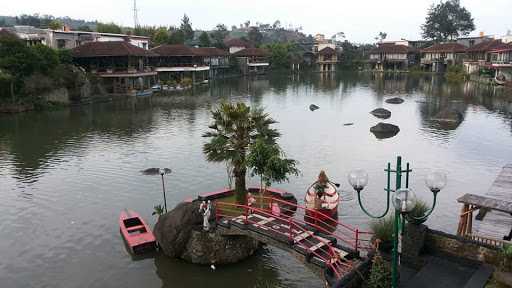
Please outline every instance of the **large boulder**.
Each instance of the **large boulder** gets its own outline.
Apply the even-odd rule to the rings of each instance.
[[[193,230],[190,235],[190,239],[187,243],[186,247],[180,258],[192,263],[199,264],[219,264],[217,265],[236,263],[250,256],[257,250],[260,245],[259,242],[246,236],[224,236],[216,232],[209,233],[199,230]]]
[[[180,258],[192,263],[199,264],[226,264],[238,262],[252,255],[259,246],[259,242],[246,236],[221,235],[215,229],[215,225],[211,225],[210,231],[203,231],[202,225],[203,217],[199,210],[200,202],[198,201],[179,203],[173,210],[161,216],[155,226],[154,231],[155,236],[164,254],[170,257]],[[213,212],[210,221],[214,220]]]
[[[310,111],[314,111],[320,108],[320,107],[314,104],[311,104],[309,107]]]
[[[391,117],[391,111],[388,110],[383,108],[378,108],[373,110],[369,113],[371,114],[378,118],[385,119],[387,119]]]
[[[155,226],[154,231],[155,237],[164,253],[168,256],[173,257],[180,257],[183,253],[190,238],[191,231],[195,228],[201,227],[203,218],[199,210],[200,202],[197,201],[193,202],[184,202],[179,204],[171,211],[161,216]]]
[[[398,126],[392,124],[380,122],[376,125],[370,128],[370,132],[371,132],[379,139],[383,139],[392,137],[396,135],[400,130]]]
[[[404,102],[405,101],[401,98],[397,97],[393,97],[393,98],[386,99],[385,102],[389,104],[400,104]]]

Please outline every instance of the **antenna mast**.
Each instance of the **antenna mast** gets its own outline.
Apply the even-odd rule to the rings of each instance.
[[[134,16],[133,14],[134,20],[134,28],[137,28],[139,25],[138,16],[138,12],[136,0],[134,0],[134,4],[133,8]]]

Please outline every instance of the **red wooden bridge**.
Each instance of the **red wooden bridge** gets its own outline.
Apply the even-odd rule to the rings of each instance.
[[[363,231],[334,219],[315,210],[310,209],[292,202],[285,201],[280,197],[258,197],[259,201],[251,205],[247,205],[217,201],[214,208],[217,228],[224,235],[245,235],[267,244],[275,246],[289,252],[324,280],[329,287],[343,287],[348,286],[359,277],[357,272],[368,267],[368,252],[372,249],[370,243],[371,233]]]

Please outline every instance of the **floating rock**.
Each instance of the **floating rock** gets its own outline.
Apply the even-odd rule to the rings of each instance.
[[[404,102],[405,101],[401,98],[397,97],[393,97],[393,98],[386,99],[385,102],[391,104],[400,104]]]
[[[343,126],[350,126],[355,124],[351,122],[350,122],[348,123],[344,123]]]
[[[370,113],[376,117],[379,118],[383,119],[387,119],[391,117],[391,111],[388,110],[383,108],[379,108],[372,110]]]
[[[320,107],[314,104],[311,104],[309,107],[310,110],[313,111],[314,111],[320,108]]]
[[[194,202],[186,202],[178,204],[173,210],[161,216],[155,226],[154,231],[155,236],[164,254],[170,257],[180,258],[192,263],[201,264],[225,264],[238,262],[252,255],[259,246],[259,242],[248,237],[244,236],[228,236],[222,235],[215,231],[212,226],[210,233],[202,230],[202,225],[203,217],[199,211],[200,202],[196,201]],[[214,213],[212,213],[210,220],[214,220]]]
[[[394,136],[399,133],[400,130],[398,126],[392,124],[380,122],[376,125],[370,128],[370,132],[371,132],[379,139],[383,139],[390,138]]]

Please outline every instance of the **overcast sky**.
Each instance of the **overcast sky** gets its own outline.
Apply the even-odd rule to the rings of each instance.
[[[388,40],[411,39],[420,39],[420,26],[424,21],[428,7],[433,3],[440,2],[431,0],[325,0],[321,1],[307,0],[256,0],[250,1],[236,0],[137,0],[139,15],[139,22],[143,25],[177,25],[185,12],[190,18],[194,29],[211,29],[220,22],[230,27],[249,20],[253,23],[273,23],[278,18],[283,25],[303,26],[303,33],[310,34],[322,33],[329,37],[338,31],[343,31],[349,41],[360,42],[371,42],[379,31],[388,32]],[[73,18],[115,23],[133,27],[133,0],[90,0],[78,2],[57,0],[22,0],[20,1],[2,1],[0,8],[0,15],[38,14],[48,14],[56,16],[69,16]],[[461,0],[462,5],[470,11],[475,21],[476,29],[473,34],[483,31],[487,34],[504,35],[512,26],[512,0]]]

